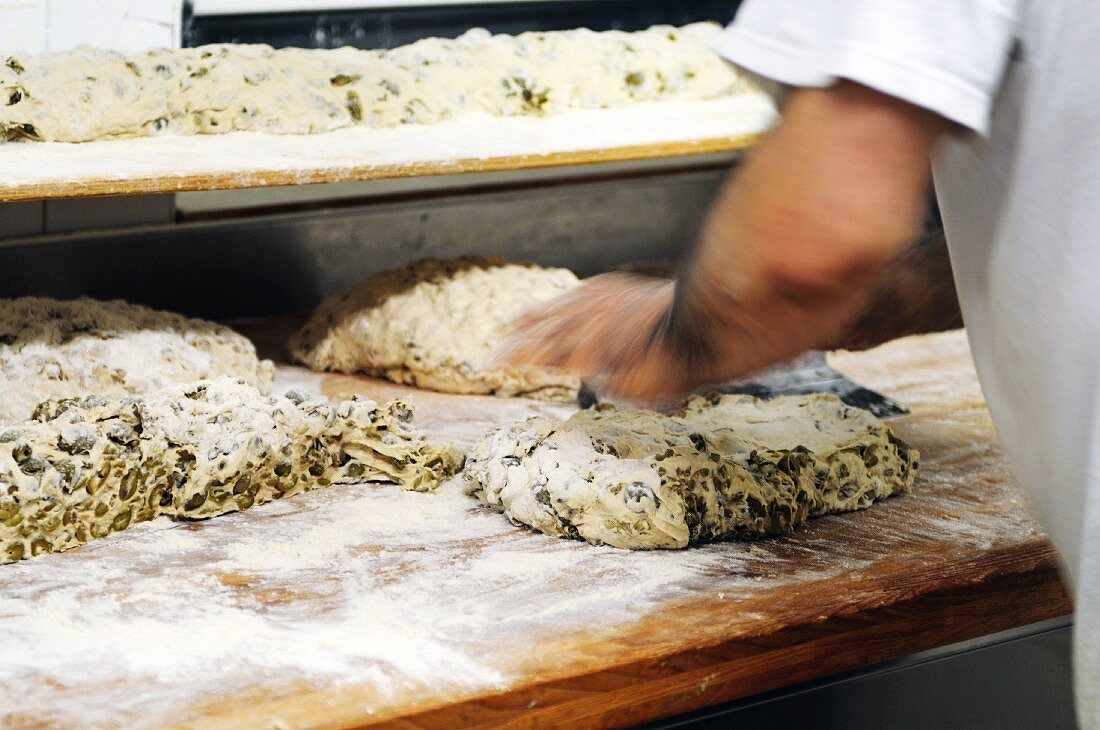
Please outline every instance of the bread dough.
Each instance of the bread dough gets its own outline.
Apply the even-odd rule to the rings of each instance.
[[[250,340],[219,324],[119,301],[97,301],[85,298],[67,301],[30,297],[0,301],[0,424],[29,420],[39,401],[94,393],[104,397],[151,392],[169,385],[233,374],[266,393],[272,382],[274,370],[271,361],[260,361]]]
[[[337,482],[394,481],[406,489],[429,490],[462,467],[462,455],[451,447],[428,444],[408,423],[412,409],[399,399],[380,406],[362,398],[335,404],[296,395],[266,396],[241,379],[225,378],[169,388],[151,396],[108,398],[95,395],[43,403],[32,420],[0,432],[0,563],[67,549],[159,516],[194,519],[216,516]]]
[[[646,410],[601,406],[578,412],[566,421],[539,417],[489,433],[468,456],[465,474],[468,491],[515,522],[529,525],[548,534],[632,549],[672,548],[734,538],[751,538],[789,532],[816,516],[860,509],[893,494],[911,490],[920,454],[892,434],[889,428],[867,412],[848,406],[831,394],[761,399],[736,395],[695,396],[678,412],[663,414]]]
[[[370,373],[401,383],[447,392],[509,396],[522,395],[546,399],[574,397],[580,382],[575,374],[538,367],[490,369],[483,364],[513,318],[527,308],[568,291],[579,283],[577,277],[566,269],[541,267],[530,264],[509,263],[499,257],[468,257],[448,260],[424,259],[401,268],[377,274],[346,290],[329,295],[289,345],[293,358],[314,370]]]
[[[572,108],[618,107],[644,101],[708,99],[750,89],[748,81],[711,49],[722,29],[712,22],[679,27],[657,26],[638,32],[573,30],[496,36],[475,28],[454,39],[430,38],[388,51],[352,49],[317,50],[234,44],[125,54],[83,46],[71,51],[10,56],[0,67],[0,138],[75,142],[122,136],[216,133],[245,130],[284,134],[321,132],[356,125],[383,127],[409,123],[433,123],[475,111],[500,116],[553,114]]]

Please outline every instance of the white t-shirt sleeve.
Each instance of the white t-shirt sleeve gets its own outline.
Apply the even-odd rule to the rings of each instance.
[[[717,48],[726,59],[762,76],[794,86],[826,87],[839,78],[852,80],[926,108],[982,134],[988,132],[989,114],[1015,39],[1023,0],[746,0]]]

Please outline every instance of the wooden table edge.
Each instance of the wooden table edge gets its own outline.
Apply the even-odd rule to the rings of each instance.
[[[600,728],[630,725],[665,717],[868,666],[885,661],[1072,613],[1073,607],[1059,575],[1058,556],[1051,546],[1039,543],[1032,557],[1016,556],[1029,565],[989,574],[979,581],[940,587],[891,604],[834,615],[815,623],[782,627],[783,637],[796,640],[774,647],[760,646],[758,636],[745,641],[736,638],[710,646],[685,647],[665,656],[604,668],[590,674],[550,681],[528,688],[395,718],[403,727],[482,726]],[[622,676],[624,687],[575,697],[578,688],[600,674]],[[502,717],[468,723],[463,710],[473,704],[492,706],[503,697],[507,707],[492,709]],[[347,727],[376,727],[384,722],[353,725]],[[659,676],[633,681],[636,677],[652,672]]]
[[[600,728],[632,725],[739,699],[1072,613],[1073,605],[1060,578],[1057,552],[1040,536],[1022,553],[1007,549],[988,553],[979,578],[961,571],[939,584],[930,581],[928,590],[910,591],[901,599],[870,604],[808,622],[778,627],[769,646],[768,636],[736,637],[718,642],[697,644],[576,674],[564,674],[525,686],[473,694],[448,703],[432,701],[397,714],[325,716],[334,708],[355,705],[355,687],[318,690],[249,704],[245,715],[236,712],[203,714],[205,727],[247,727],[263,717],[276,721],[289,712],[312,727],[339,729],[389,727],[415,728],[444,727]]]
[[[65,181],[48,181],[20,184],[0,184],[0,202],[9,202],[113,195],[146,194],[284,186],[303,184],[349,182],[422,176],[537,169],[551,167],[648,160],[669,157],[693,156],[741,150],[755,144],[761,134],[746,134],[582,150],[560,151],[540,154],[458,158],[377,165],[366,164],[286,170],[273,170],[241,168],[169,175],[139,175],[117,178],[87,176]]]

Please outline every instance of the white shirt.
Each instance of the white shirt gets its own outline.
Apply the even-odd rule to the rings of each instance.
[[[963,314],[983,390],[1006,455],[1065,562],[1066,575],[1076,597],[1075,680],[1079,720],[1086,727],[1100,727],[1100,164],[1100,7],[1083,0],[746,0],[719,48],[724,57],[756,73],[790,85],[824,87],[844,77],[930,109],[972,130],[946,144],[935,162],[935,178]]]

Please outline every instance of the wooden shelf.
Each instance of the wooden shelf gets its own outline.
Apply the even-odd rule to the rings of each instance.
[[[352,128],[314,135],[276,135],[242,132],[219,135],[173,136],[109,140],[78,144],[21,142],[0,144],[0,202],[8,201],[260,187],[522,169],[648,159],[739,150],[752,144],[775,119],[774,107],[764,95],[748,94],[710,101],[645,104],[619,109],[573,111],[545,118],[470,116],[429,126],[413,125],[380,129]]]

